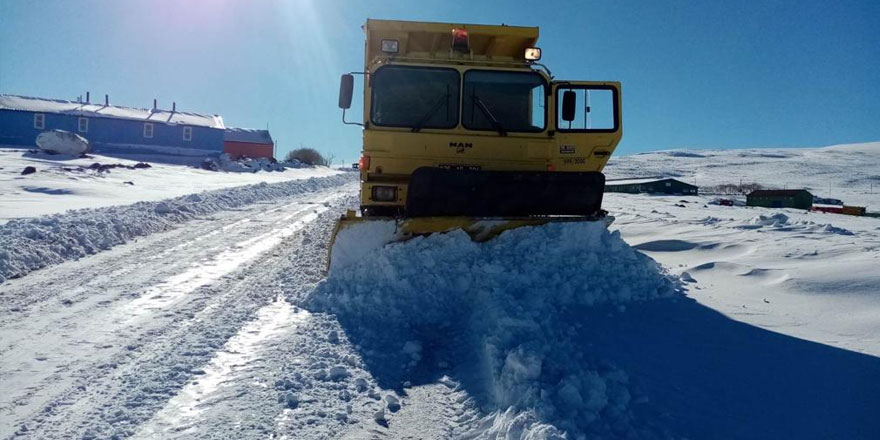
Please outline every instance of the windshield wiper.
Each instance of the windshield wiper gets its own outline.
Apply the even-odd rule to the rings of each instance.
[[[488,108],[484,101],[480,98],[474,93],[472,93],[472,99],[477,105],[477,106],[485,116],[492,124],[494,128],[498,131],[501,136],[506,136],[507,132],[505,128],[495,117]]]
[[[447,92],[443,95],[441,95],[437,102],[425,113],[416,125],[412,128],[411,132],[419,132],[422,128],[427,122],[436,112],[441,106],[443,104],[448,102],[449,95],[448,86],[447,87]]]

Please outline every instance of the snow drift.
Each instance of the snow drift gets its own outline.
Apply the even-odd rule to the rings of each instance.
[[[327,177],[296,180],[272,184],[263,183],[188,195],[156,202],[140,202],[128,205],[91,209],[72,210],[65,213],[24,220],[13,220],[0,226],[0,283],[10,278],[23,276],[36,269],[106,250],[135,238],[164,230],[171,226],[200,216],[268,200],[311,192],[348,183],[353,179],[351,175],[343,173]]]
[[[627,245],[616,232],[610,234],[601,223],[555,224],[511,230],[486,243],[475,243],[461,230],[388,245],[342,270],[336,271],[312,293],[306,303],[312,310],[335,313],[350,339],[362,349],[364,358],[380,385],[397,388],[406,382],[432,381],[449,372],[474,397],[480,406],[498,420],[479,423],[472,438],[490,434],[505,437],[526,431],[538,438],[556,438],[562,433],[638,437],[637,428],[630,423],[628,378],[625,373],[590,356],[589,335],[580,332],[582,316],[578,312],[599,304],[617,304],[624,310],[624,303],[676,295],[677,285],[654,261]],[[537,417],[512,416],[508,408]]]
[[[44,132],[37,136],[36,141],[37,146],[43,151],[53,154],[58,154],[74,156],[78,156],[87,152],[90,147],[89,141],[75,133],[57,129]]]
[[[236,159],[232,158],[228,153],[222,153],[217,158],[209,157],[205,158],[200,166],[203,169],[215,171],[240,172],[255,173],[259,171],[284,171],[288,168],[301,168],[306,166],[298,162],[289,162],[281,163],[273,159],[264,157],[258,158],[241,157]]]
[[[779,212],[774,213],[761,214],[748,220],[739,226],[740,229],[759,229],[764,228],[780,230],[791,230],[817,232],[844,235],[854,235],[854,233],[846,229],[835,226],[831,224],[822,223],[818,223],[808,220],[802,220],[794,221],[790,220],[789,216]]]

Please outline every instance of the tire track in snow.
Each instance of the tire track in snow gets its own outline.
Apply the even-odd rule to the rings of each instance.
[[[172,431],[177,435],[196,434],[190,430],[195,428],[188,424],[205,409],[205,405],[210,405],[218,389],[224,386],[236,370],[248,368],[248,363],[254,360],[267,345],[275,340],[278,336],[291,331],[310,318],[310,313],[304,310],[297,310],[280,295],[274,302],[259,309],[256,314],[257,318],[240,329],[215,355],[204,369],[204,374],[197,380],[189,383],[167,402],[165,406],[148,422],[141,426],[134,438],[157,438],[169,435]]]
[[[271,230],[256,237],[233,244],[230,249],[226,250],[204,262],[195,263],[186,271],[170,278],[125,306],[126,310],[130,316],[129,324],[160,309],[167,308],[198,287],[212,283],[280,244],[283,239],[302,229],[306,225],[316,220],[320,214],[328,210],[327,206],[306,205],[305,207],[281,219],[278,223],[294,222],[289,226]]]
[[[233,244],[215,255],[192,265],[184,272],[170,277],[131,301],[122,301],[114,308],[104,311],[90,322],[83,323],[70,319],[62,319],[61,328],[69,328],[68,339],[75,341],[89,341],[91,345],[101,348],[112,344],[118,340],[117,332],[155,318],[157,314],[185,299],[186,295],[203,286],[209,285],[257,258],[289,236],[317,218],[319,213],[328,210],[325,206],[305,202],[302,207],[276,221],[276,227],[253,238],[246,238]],[[77,343],[72,347],[46,341],[46,347],[33,357],[49,361],[51,357],[62,359],[76,355],[82,344]],[[11,357],[28,359],[27,353],[32,349],[24,342],[35,336],[29,332],[22,332],[8,339],[13,339],[9,346],[13,351]],[[23,367],[12,366],[12,370],[23,371],[29,380],[50,379],[52,375],[51,370],[36,371]],[[42,333],[47,337],[56,329],[54,325],[43,329]],[[138,266],[130,263],[129,268]],[[126,269],[116,273],[126,273]],[[14,347],[19,349],[16,354]]]
[[[41,367],[45,376],[34,384],[34,371],[23,368],[14,380],[0,376],[4,389],[20,390],[16,403],[0,404],[0,438],[12,434],[14,430],[34,438],[84,436],[130,436],[139,423],[149,418],[191,377],[201,375],[200,369],[220,346],[253,316],[254,312],[280,293],[275,286],[279,271],[294,270],[297,263],[272,250],[291,240],[286,246],[299,245],[300,239],[322,256],[326,251],[324,240],[305,240],[296,235],[307,229],[305,235],[328,232],[334,216],[329,211],[340,212],[342,207],[324,203],[349,194],[353,188],[350,184],[340,189],[291,198],[282,210],[263,206],[219,216],[224,228],[232,221],[247,230],[231,229],[237,248],[222,244],[227,234],[218,234],[221,245],[180,246],[186,242],[203,235],[204,226],[215,222],[184,225],[190,234],[171,231],[168,235],[178,238],[167,243],[160,233],[128,248],[120,262],[112,257],[116,250],[93,257],[107,263],[109,274],[117,267],[139,267],[135,272],[93,286],[92,295],[115,307],[89,304],[77,313],[68,312],[48,295],[45,304],[33,305],[51,315],[47,322],[27,324],[27,319],[17,321],[17,332],[26,337],[31,329],[45,332],[54,328],[67,327],[73,332],[92,326],[78,339],[69,335],[54,343],[68,351],[69,359],[48,359],[53,365]],[[137,323],[121,329],[101,328],[100,322],[127,322],[120,313],[138,287],[164,281],[182,266],[170,258],[192,261],[204,260],[202,252],[220,253],[238,249],[240,265],[213,280],[210,286],[199,285],[165,309],[154,309]],[[73,270],[67,276],[50,276],[56,271],[44,271],[6,286],[64,290],[67,285],[85,286],[90,275]],[[163,248],[176,247],[183,252],[152,263],[146,257],[160,253]],[[100,273],[84,260],[63,265],[57,269],[84,269]],[[0,361],[4,363],[20,358],[33,365],[27,353],[7,353]],[[260,215],[260,221],[242,222],[242,215],[252,219]],[[50,286],[39,284],[41,276],[49,279]],[[102,340],[98,345],[108,347],[97,351],[92,346]],[[237,238],[258,231],[257,237]],[[92,300],[86,292],[83,304]],[[18,344],[14,350],[28,349]],[[290,223],[297,215],[301,221]],[[158,274],[144,274],[156,269]]]

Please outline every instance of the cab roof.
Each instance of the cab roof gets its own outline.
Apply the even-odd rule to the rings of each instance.
[[[398,53],[393,57],[428,59],[456,61],[463,60],[525,63],[524,53],[526,48],[535,46],[539,35],[538,27],[529,27],[501,25],[400,21],[368,19],[364,28],[367,40],[366,49],[366,60],[367,66],[378,57],[386,57],[390,56],[381,51],[381,41],[385,39],[396,40],[400,43]],[[453,29],[463,29],[467,31],[469,42],[470,53],[466,54],[457,53],[452,50]]]

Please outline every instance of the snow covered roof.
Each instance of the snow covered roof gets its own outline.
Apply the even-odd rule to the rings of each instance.
[[[274,143],[268,130],[237,128],[226,128],[224,135],[224,141],[270,144]]]
[[[100,117],[126,119],[160,123],[199,126],[221,129],[225,128],[222,118],[218,115],[204,115],[196,113],[115,106],[111,105],[106,106],[101,103],[84,103],[71,101],[3,94],[0,98],[0,109],[94,117]]]
[[[748,194],[748,196],[796,196],[805,193],[810,194],[807,190],[803,189],[786,189],[784,190],[755,190]]]
[[[664,181],[669,180],[679,180],[669,177],[651,177],[649,178],[642,178],[620,179],[614,179],[606,180],[606,186],[611,185],[633,185],[651,183]],[[678,181],[684,184],[694,186],[684,182]]]

